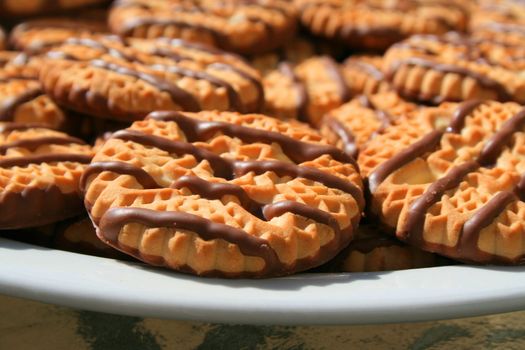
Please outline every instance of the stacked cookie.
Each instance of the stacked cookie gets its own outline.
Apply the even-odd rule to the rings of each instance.
[[[0,23],[11,31],[0,35],[0,96],[0,202],[0,228],[6,236],[56,248],[120,259],[137,259],[148,264],[203,276],[262,278],[287,275],[303,271],[373,271],[434,266],[455,261],[484,264],[521,264],[525,253],[524,170],[525,85],[522,81],[523,6],[515,2],[425,1],[243,1],[116,0],[108,9],[94,1],[48,6],[49,14],[63,17],[27,18],[43,11],[0,0],[1,15],[11,20]],[[78,18],[67,17],[68,10],[85,4],[89,7]]]

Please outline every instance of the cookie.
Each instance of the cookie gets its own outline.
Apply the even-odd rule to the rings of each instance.
[[[14,229],[40,226],[59,221],[79,214],[83,210],[81,198],[78,187],[79,181],[85,167],[90,161],[92,156],[91,147],[81,140],[56,131],[36,126],[12,123],[3,123],[0,127],[0,202],[3,209],[0,215],[0,229]]]
[[[398,42],[411,35],[420,33],[439,34],[454,30],[465,31],[468,21],[468,12],[470,1],[436,1],[426,0],[404,1],[356,1],[334,0],[329,1],[313,0],[295,0],[294,3],[298,9],[301,23],[309,31],[314,35],[335,41],[353,49],[384,50],[394,43]]]
[[[478,5],[475,10],[469,25],[472,35],[478,38],[493,41],[498,41],[510,45],[522,45],[525,40],[525,8],[524,4],[518,1],[504,0],[492,1],[478,1]]]
[[[0,0],[0,18],[7,20],[19,19],[23,17],[49,15],[59,13],[65,13],[70,12],[78,16],[78,10],[97,5],[100,5],[109,2],[106,0],[63,0],[57,1],[53,0],[29,1]]]
[[[124,37],[154,38],[161,37],[178,38],[190,41],[203,43],[230,51],[245,54],[252,54],[268,52],[283,45],[294,37],[296,29],[296,13],[294,7],[288,1],[272,0],[267,1],[257,0],[248,1],[242,0],[233,0],[217,2],[209,1],[190,1],[170,0],[166,1],[126,0],[115,1],[109,17],[109,26],[114,33]]]
[[[108,32],[104,18],[102,16],[96,19],[70,18],[62,17],[41,19],[28,21],[19,24],[11,31],[9,39],[11,45],[14,49],[34,54],[49,50],[53,47],[61,44],[67,40],[73,37],[81,38],[86,37],[90,37],[94,34]]]
[[[483,40],[461,36],[455,33],[450,33],[443,36],[415,36],[393,46],[386,52],[384,66],[387,77],[399,94],[406,98],[425,103],[436,104],[445,101],[451,101],[458,102],[474,98],[498,100],[502,102],[511,101],[525,103],[525,80],[519,74],[525,65],[523,57],[524,49],[520,46],[511,46],[495,41]]]
[[[95,39],[70,39],[63,45],[50,51],[41,67],[40,80],[46,93],[60,105],[67,109],[98,117],[123,121],[131,121],[141,119],[150,112],[156,110],[182,110],[189,111],[212,110],[230,110],[242,112],[253,112],[261,109],[264,97],[262,87],[258,73],[238,57],[216,49],[175,39],[154,41],[137,39],[121,40],[115,37],[106,37]]]
[[[407,102],[402,99],[394,92],[387,92],[368,96],[362,95],[343,105],[329,112],[324,116],[321,128],[321,133],[333,144],[342,149],[350,156],[356,158],[360,150],[372,139],[379,134],[383,133],[389,127],[393,124],[405,122],[403,121],[412,117],[413,112],[417,109],[417,105]]]
[[[291,41],[283,47],[275,51],[264,54],[254,55],[249,58],[250,64],[260,72],[264,76],[279,68],[279,64],[286,62],[289,64],[296,65],[317,54],[317,49],[314,45],[311,40],[307,40],[306,38],[299,37]]]
[[[394,230],[398,238],[420,248],[466,262],[489,264],[522,264],[525,260],[523,241],[525,223],[524,182],[523,174],[525,169],[523,159],[525,136],[523,130],[525,122],[525,110],[519,104],[477,100],[471,100],[456,106],[448,127],[437,129],[425,134],[407,147],[398,141],[399,152],[375,168],[367,177],[371,195],[370,210],[382,223]]]
[[[327,56],[314,56],[295,66],[286,62],[282,62],[277,69],[266,75],[263,80],[266,101],[264,110],[266,114],[283,119],[298,119],[316,126],[320,124],[321,119],[325,113],[339,106],[350,99],[350,94],[339,65],[331,58]]]
[[[390,235],[382,234],[380,228],[372,224],[363,224],[357,229],[356,236],[349,246],[342,251],[329,266],[329,272],[369,272],[399,270],[430,267],[435,266],[441,263],[441,259],[435,254],[429,253],[403,243]]]
[[[336,148],[327,144],[316,131],[303,124],[294,121],[287,123],[263,115],[222,112],[183,113],[179,112],[154,112],[143,121],[137,121],[128,129],[114,133],[98,152],[83,176],[81,186],[85,191],[85,204],[96,227],[98,236],[106,243],[145,262],[199,275],[233,277],[266,277],[290,274],[320,265],[335,256],[351,239],[364,205],[361,180],[352,159]]]
[[[383,60],[382,56],[378,56],[354,55],[345,60],[341,68],[351,96],[357,96],[363,94],[368,95],[375,94],[392,90],[393,89],[383,73]]]

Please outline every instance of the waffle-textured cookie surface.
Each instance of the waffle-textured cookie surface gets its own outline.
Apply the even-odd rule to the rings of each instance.
[[[0,229],[8,229],[41,226],[68,218],[77,215],[83,211],[81,198],[78,187],[80,178],[86,165],[92,158],[91,147],[78,139],[59,132],[27,124],[3,123],[0,126],[0,201],[2,208],[0,215]]]
[[[325,114],[322,123],[321,132],[329,141],[345,151],[349,155],[356,158],[360,150],[373,138],[387,131],[387,129],[393,125],[403,123],[407,120],[414,117],[414,113],[417,109],[417,105],[407,102],[401,98],[394,92],[385,92],[368,96],[366,95],[361,95],[349,102]]]
[[[243,115],[225,112],[182,113],[178,112],[154,112],[146,120],[135,122],[130,128],[115,133],[99,150],[84,175],[82,185],[86,190],[85,202],[100,238],[107,243],[150,264],[166,266],[181,271],[204,275],[265,277],[288,274],[320,265],[333,257],[348,244],[363,209],[364,202],[360,177],[351,159],[338,149],[327,144],[317,132],[301,123],[293,122],[288,123],[260,115]]]
[[[104,118],[129,121],[143,118],[149,112],[160,109],[193,111],[208,110],[229,110],[243,112],[259,111],[263,103],[263,92],[258,73],[237,56],[209,47],[177,40],[160,39],[156,41],[136,39],[122,40],[113,36],[94,39],[70,39],[63,45],[49,52],[41,70],[40,79],[46,93],[58,103],[66,108],[90,115]]]
[[[160,37],[179,38],[195,42],[200,42],[230,51],[246,54],[263,53],[274,49],[284,44],[294,36],[296,29],[296,15],[294,7],[288,1],[274,0],[261,0],[247,1],[239,0],[217,1],[145,0],[120,0],[115,3],[110,13],[109,24],[113,32],[119,35],[146,38],[155,38]]]
[[[394,43],[414,34],[422,33],[435,34],[445,33],[452,30],[462,31],[467,28],[469,1],[435,1],[427,0],[405,1],[401,0],[389,1],[379,0],[373,1],[351,0],[295,0],[294,3],[298,9],[302,25],[315,35],[340,42],[352,48],[379,50],[384,50]]]
[[[475,98],[491,99],[503,102],[508,101],[525,102],[525,80],[520,74],[525,65],[523,44],[510,44],[496,40],[490,40],[482,38],[461,36],[455,33],[449,33],[443,36],[421,35],[412,37],[391,47],[385,55],[384,69],[388,78],[399,94],[407,98],[426,103],[433,103],[437,104],[444,101],[453,101],[457,102]]]
[[[452,110],[450,122],[446,127],[439,127],[418,137],[407,146],[406,141],[409,137],[391,134],[390,143],[401,150],[374,168],[368,175],[368,182],[372,200],[370,204],[372,212],[386,225],[395,230],[397,237],[416,246],[460,260],[479,263],[499,263],[516,264],[523,263],[525,251],[524,238],[525,234],[524,169],[523,159],[525,136],[525,110],[517,104],[472,100],[454,106],[449,104],[444,112]]]
[[[320,124],[321,119],[325,113],[339,106],[350,99],[350,94],[339,64],[328,56],[314,56],[294,65],[288,62],[281,62],[276,70],[272,71],[265,76],[263,80],[266,101],[265,108],[265,113],[269,115],[284,118],[298,119],[316,126]]]

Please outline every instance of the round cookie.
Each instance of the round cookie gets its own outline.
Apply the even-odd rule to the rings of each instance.
[[[23,17],[32,16],[38,16],[69,12],[77,14],[77,10],[103,4],[108,2],[108,0],[51,0],[29,1],[5,0],[0,0],[0,18],[7,20],[19,19]]]
[[[265,114],[281,118],[297,119],[318,126],[325,113],[339,106],[350,99],[350,94],[340,67],[338,63],[328,56],[314,56],[294,66],[286,61],[279,64],[278,69],[271,72],[262,79],[265,91]]]
[[[455,33],[450,33],[443,36],[413,36],[405,41],[392,46],[385,55],[384,69],[387,77],[401,96],[421,102],[437,104],[444,101],[453,101],[457,102],[475,98],[498,100],[502,102],[509,101],[525,103],[525,79],[519,75],[525,66],[524,51],[522,45],[510,45],[496,41],[486,40],[461,36]]]
[[[357,229],[356,236],[349,246],[342,251],[328,266],[329,272],[367,272],[400,270],[430,267],[440,264],[442,259],[436,255],[405,244],[391,236],[381,232],[380,228],[371,224],[362,224]]]
[[[391,1],[361,1],[333,0],[329,1],[317,0],[293,0],[299,12],[301,24],[314,35],[336,41],[354,49],[379,50],[384,50],[394,43],[399,41],[411,35],[420,33],[439,34],[454,30],[464,31],[467,26],[470,1],[437,1],[425,0],[405,1],[401,0]]]
[[[525,5],[519,1],[505,0],[492,0],[488,1],[478,1],[478,5],[469,24],[470,30],[473,36],[480,39],[496,41],[510,45],[522,45],[525,41]]]
[[[34,54],[49,50],[53,47],[61,44],[67,40],[74,37],[81,38],[86,37],[90,37],[94,34],[108,32],[104,18],[105,17],[93,19],[59,17],[55,18],[40,19],[23,22],[14,27],[10,34],[9,40],[13,48],[28,53]]]
[[[357,158],[359,151],[372,139],[383,132],[393,124],[399,123],[403,123],[405,119],[411,118],[417,106],[402,99],[394,92],[387,92],[368,96],[362,95],[343,105],[329,112],[324,116],[321,128],[321,133],[325,137],[333,144],[342,149],[350,156]]]
[[[82,202],[78,187],[79,181],[86,164],[90,162],[92,155],[91,147],[78,139],[59,132],[37,126],[12,123],[3,123],[0,127],[0,202],[3,209],[0,214],[0,230],[40,226],[59,221],[77,215],[83,211]]]
[[[81,185],[85,190],[85,203],[101,239],[110,245],[145,262],[199,275],[233,277],[266,277],[290,274],[320,265],[332,258],[347,245],[360,218],[364,203],[361,180],[352,159],[336,148],[327,144],[315,130],[294,121],[288,123],[261,115],[244,115],[226,112],[183,113],[179,112],[154,112],[143,121],[137,121],[128,129],[114,133],[98,152],[83,176]]]
[[[383,58],[380,56],[376,56],[354,55],[345,60],[342,66],[342,71],[351,96],[355,96],[363,94],[369,95],[388,91],[393,89],[383,73]]]
[[[520,264],[524,262],[525,249],[522,243],[525,230],[524,175],[525,111],[519,104],[472,100],[455,106],[449,125],[427,133],[406,147],[398,142],[399,152],[375,168],[368,176],[368,183],[371,196],[370,208],[383,224],[395,231],[398,238],[420,248],[463,261],[492,264]]]
[[[252,54],[268,52],[281,46],[293,38],[296,30],[296,13],[291,3],[279,0],[254,0],[205,1],[157,0],[153,1],[139,0],[121,0],[114,3],[109,18],[109,26],[114,33],[119,35],[143,38],[156,38],[160,37],[179,38],[190,41],[203,43],[231,51],[244,54]]]
[[[254,112],[261,109],[264,99],[264,94],[258,73],[241,59],[234,55],[202,45],[188,43],[180,40],[145,40],[137,39],[121,40],[115,37],[103,37],[96,40],[88,39],[71,39],[61,46],[48,53],[41,70],[40,79],[46,93],[63,107],[86,114],[98,117],[123,121],[142,119],[148,113],[155,110],[182,110],[189,111],[212,110],[229,110],[243,112]]]

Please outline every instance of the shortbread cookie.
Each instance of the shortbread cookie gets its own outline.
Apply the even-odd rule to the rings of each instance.
[[[324,118],[322,123],[321,132],[329,141],[345,151],[349,155],[356,158],[360,149],[378,134],[382,133],[393,124],[402,122],[406,119],[412,118],[413,112],[417,109],[417,105],[407,102],[402,99],[394,92],[387,92],[369,96],[362,95],[343,105],[327,113]]]
[[[440,261],[439,257],[435,254],[429,253],[403,243],[392,236],[382,233],[380,228],[374,225],[368,224],[360,225],[356,232],[356,236],[349,246],[343,250],[329,267],[330,272],[365,272],[386,271],[430,267],[438,265]]]
[[[383,73],[383,60],[381,56],[352,56],[343,62],[342,71],[351,96],[355,96],[363,94],[367,95],[379,93],[388,91],[393,89]]]
[[[294,121],[288,123],[260,115],[243,115],[225,112],[182,113],[178,112],[154,112],[145,121],[137,121],[128,129],[116,132],[97,153],[84,175],[81,186],[85,191],[85,202],[100,238],[109,245],[146,262],[200,275],[216,275],[228,277],[265,277],[283,275],[315,267],[331,259],[350,242],[364,205],[361,180],[352,159],[336,148],[327,144],[315,130]]]
[[[160,37],[179,38],[195,42],[200,42],[230,51],[246,54],[251,54],[267,52],[277,48],[288,42],[295,35],[296,27],[296,13],[294,7],[286,1],[276,0],[265,1],[261,0],[244,1],[244,0],[215,1],[147,0],[120,0],[115,3],[109,17],[109,25],[113,32],[119,35],[143,38],[155,38]]]
[[[395,45],[386,52],[384,64],[386,75],[401,96],[422,102],[438,104],[443,101],[461,101],[476,98],[525,103],[525,79],[519,74],[525,66],[524,49],[520,46],[510,46],[497,42],[465,37],[452,33],[442,36],[416,36]]]
[[[5,0],[0,0],[0,18],[7,20],[13,20],[11,19],[32,16],[36,16],[49,15],[59,13],[65,13],[70,12],[77,15],[80,9],[96,5],[100,5],[108,2],[108,0],[51,0],[29,1]]]
[[[525,41],[525,6],[521,1],[505,0],[480,0],[469,24],[470,30],[475,37],[486,40],[496,41],[510,45],[522,45]]]
[[[374,169],[367,177],[372,200],[370,204],[371,210],[384,224],[395,230],[397,237],[423,249],[464,261],[478,263],[520,264],[524,262],[525,248],[523,244],[525,232],[524,174],[525,108],[513,103],[488,102],[479,100],[466,102],[458,105],[449,126],[444,130],[440,129],[429,132],[407,147],[398,141],[398,148],[405,148]]]
[[[318,0],[295,0],[294,3],[300,13],[301,23],[314,35],[336,41],[352,48],[374,50],[384,50],[389,46],[411,35],[420,33],[437,34],[445,33],[452,30],[465,31],[468,21],[468,10],[470,1],[439,1],[425,0],[405,1],[401,0],[391,1],[332,0],[328,1]]]
[[[281,63],[277,69],[264,77],[263,81],[266,102],[265,107],[265,113],[272,116],[284,118],[298,119],[316,126],[320,124],[321,119],[325,113],[339,106],[350,99],[350,94],[339,65],[334,60],[327,56],[317,56],[308,59],[295,66],[286,62]]]
[[[263,102],[263,92],[258,73],[239,58],[233,55],[201,45],[187,43],[180,40],[167,40],[147,41],[138,39],[120,40],[114,36],[96,39],[70,39],[63,45],[48,53],[47,58],[42,66],[40,77],[45,92],[63,107],[97,117],[126,121],[141,119],[148,113],[155,110],[182,110],[189,111],[212,110],[229,110],[243,112],[253,112],[261,109]]]
[[[108,32],[105,21],[103,17],[97,19],[69,18],[62,18],[58,17],[54,18],[41,19],[24,22],[18,25],[11,31],[9,39],[10,43],[14,49],[31,53],[38,53],[49,50],[53,47],[61,44],[68,39],[75,37],[79,38],[86,37],[90,37],[94,34]]]
[[[29,125],[10,123],[5,123],[0,126],[0,201],[3,209],[0,213],[0,229],[11,229],[40,226],[59,221],[83,212],[82,203],[78,188],[78,183],[86,164],[90,162],[92,156],[91,147],[80,140],[60,132]]]
[[[2,69],[0,69],[0,122],[32,123],[44,125],[54,129],[60,129],[64,127],[66,123],[66,117],[64,113],[49,97],[45,95],[38,80],[23,78],[25,77],[11,77],[7,75],[2,76]]]

